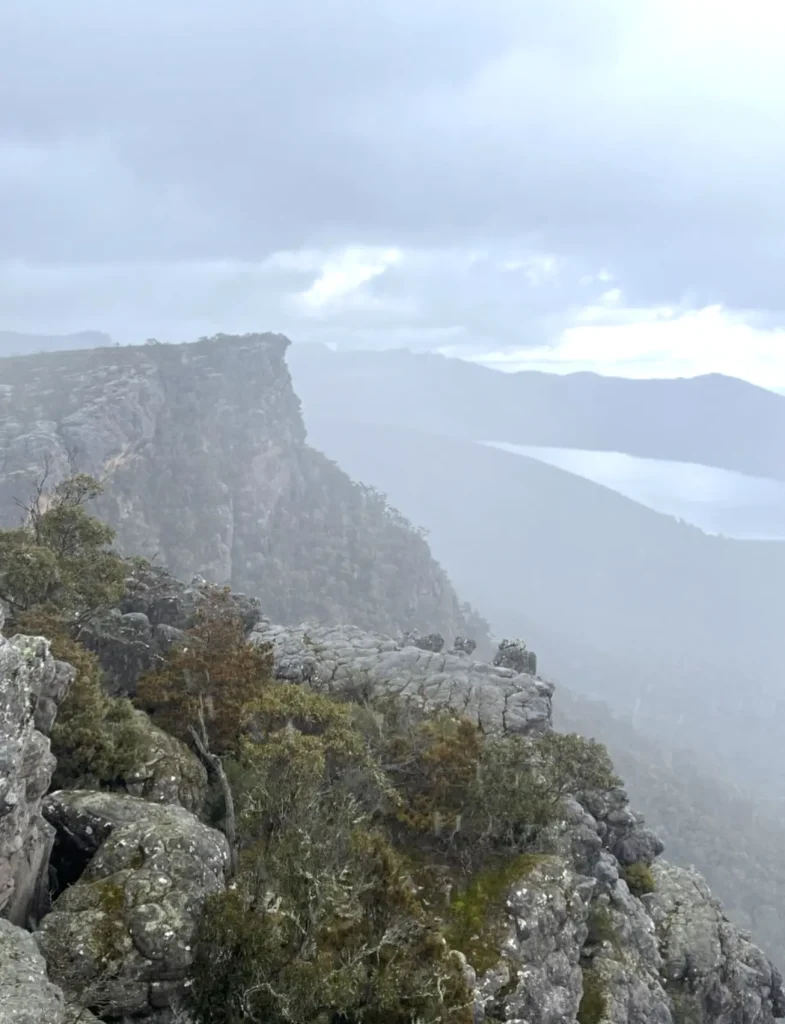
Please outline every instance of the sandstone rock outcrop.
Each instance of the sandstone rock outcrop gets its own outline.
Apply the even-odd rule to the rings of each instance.
[[[658,861],[652,866],[657,888],[643,900],[657,930],[662,958],[662,978],[677,1011],[677,1020],[730,1024],[768,1021],[785,1017],[785,997],[780,974],[746,933],[732,925],[725,916],[718,900],[714,899],[704,879],[695,872]]]
[[[53,723],[56,707],[72,681],[73,669],[51,657],[47,640],[36,637],[17,636],[7,639],[0,635],[0,915],[19,925],[26,925],[37,916],[42,904],[47,865],[54,835],[41,813],[42,799],[50,784],[55,762],[46,733]]]
[[[33,936],[28,932],[0,918],[0,1024],[70,1024],[75,1018],[69,1013],[62,990],[50,982],[47,976],[46,965]],[[84,1017],[84,1024],[96,1019],[90,1014]]]
[[[86,791],[61,791],[46,798],[45,815],[57,831],[58,844],[53,861],[61,891],[35,936],[53,979],[69,995],[106,1017],[153,1016],[184,991],[193,954],[194,933],[204,898],[223,889],[229,856],[225,838],[179,806],[158,806],[130,796]]]
[[[324,627],[305,625],[291,629],[273,625],[262,619],[249,636],[252,642],[272,645],[277,678],[297,683],[307,682],[311,687],[330,693],[355,694],[359,696],[399,695],[421,701],[424,707],[449,707],[461,710],[487,728],[504,728],[533,735],[550,729],[553,684],[514,671],[450,653],[438,653],[413,646],[402,647],[401,643],[391,638],[352,627]]]

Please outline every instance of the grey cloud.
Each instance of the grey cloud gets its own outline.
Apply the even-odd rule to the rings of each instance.
[[[458,252],[484,246],[499,252],[519,244],[558,255],[570,269],[562,283],[550,289],[514,288],[498,274],[446,272],[443,287],[431,274],[408,282],[424,332],[460,322],[469,334],[551,325],[586,298],[579,278],[607,266],[633,303],[718,301],[780,313],[785,227],[783,112],[785,75],[723,91],[697,60],[693,78],[659,60],[656,37],[647,51],[644,14],[679,10],[668,3],[490,0],[388,0],[266,5],[229,1],[75,0],[65,5],[29,0],[0,11],[0,94],[14,99],[0,108],[0,259],[75,264],[128,261],[153,271],[163,263],[259,263],[279,249],[366,244]],[[251,309],[271,316],[282,301],[265,286],[251,302],[242,272],[232,285],[218,274],[217,298],[240,319]],[[402,293],[404,271],[395,269],[364,288],[381,299]],[[163,278],[140,298],[154,319]],[[384,303],[366,317],[374,330]],[[359,307],[345,325],[361,329]],[[426,279],[436,292],[423,297]]]

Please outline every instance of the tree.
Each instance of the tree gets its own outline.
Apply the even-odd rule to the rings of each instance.
[[[162,667],[140,679],[137,688],[137,702],[165,730],[191,744],[220,789],[224,807],[224,829],[231,851],[233,872],[237,861],[236,818],[232,790],[222,758],[236,750],[247,724],[249,706],[260,697],[272,678],[272,655],[270,646],[260,647],[247,642],[244,625],[233,604],[229,588],[212,587],[196,614],[196,620],[185,641],[170,652]]]
[[[112,528],[88,514],[87,505],[102,492],[102,485],[92,476],[79,474],[66,478],[48,492],[46,487],[50,471],[48,463],[30,501],[20,504],[24,522],[16,529],[0,531],[0,598],[7,607],[11,625],[19,627],[26,618],[28,627],[37,618],[46,618],[51,628],[56,622],[62,631],[74,637],[82,624],[98,612],[115,604],[120,599],[127,570],[124,560],[110,547],[115,536]]]

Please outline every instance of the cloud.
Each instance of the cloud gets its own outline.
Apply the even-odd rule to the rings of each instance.
[[[719,373],[740,378],[773,390],[785,390],[785,329],[762,330],[752,325],[742,316],[717,307],[708,307],[698,311],[677,312],[668,309],[630,310],[620,322],[593,323],[589,321],[566,329],[555,343],[548,346],[480,353],[468,357],[486,365],[511,372],[527,369],[561,373],[584,371],[635,378],[666,377],[690,377],[707,373]],[[446,346],[442,349],[448,354],[456,354]]]
[[[28,0],[0,10],[0,90],[15,101],[0,106],[0,287],[17,280],[5,318],[35,328],[63,316],[100,323],[150,324],[156,333],[253,323],[367,337],[450,333],[471,345],[517,346],[559,336],[582,307],[597,305],[599,292],[620,292],[619,307],[751,310],[771,327],[783,322],[782,272],[785,256],[784,11],[767,0],[618,0],[529,2],[517,0],[377,0],[373,2],[298,0],[271,9],[241,0],[113,0],[74,0],[66,5]],[[357,282],[370,253],[400,252],[403,256]],[[89,280],[104,282],[105,293],[90,292]]]

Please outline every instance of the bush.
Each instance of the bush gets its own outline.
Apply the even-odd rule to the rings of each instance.
[[[639,897],[653,892],[656,887],[655,879],[650,867],[644,863],[640,862],[636,862],[623,869],[623,877],[633,895]]]
[[[18,628],[20,620],[26,613],[39,613],[56,619],[70,635],[75,635],[80,625],[97,612],[118,602],[122,593],[126,569],[125,561],[110,547],[115,535],[112,529],[87,513],[85,506],[102,492],[102,487],[93,477],[82,474],[61,481],[49,495],[44,492],[45,477],[39,484],[34,497],[22,507],[25,522],[17,529],[0,531],[0,597],[8,608],[10,628]]]
[[[180,739],[191,742],[196,726],[212,753],[223,754],[234,750],[241,733],[247,706],[259,696],[272,677],[271,649],[253,646],[246,641],[245,627],[231,600],[229,588],[214,587],[197,613],[194,627],[188,631],[187,641],[170,652],[162,667],[138,680],[136,703],[150,713],[155,723]]]
[[[59,707],[57,717],[51,732],[51,744],[57,763],[52,782],[53,788],[112,788],[122,782],[136,766],[141,738],[133,707],[128,699],[106,696],[102,687],[100,666],[95,655],[64,636],[55,636],[50,647],[55,657],[68,662],[77,670],[74,682]]]
[[[593,903],[590,908],[587,921],[588,929],[588,942],[597,945],[607,942],[617,945],[618,940],[612,916],[606,905]]]
[[[602,987],[601,981],[595,970],[590,967],[582,967],[583,992],[578,1011],[577,1018],[578,1024],[600,1024],[605,1015],[607,1003]]]
[[[548,855],[531,847],[543,828],[559,819],[568,787],[615,783],[603,749],[575,737],[527,740],[513,736],[485,736],[465,717],[448,711],[427,715],[413,703],[390,698],[364,706],[338,701],[300,686],[269,681],[243,709],[240,738],[225,765],[236,803],[239,868],[228,892],[212,899],[205,910],[198,937],[194,975],[195,1017],[204,1024],[231,1024],[249,1019],[357,1024],[407,1024],[413,1020],[462,1024],[472,1019],[471,998],[456,949],[481,973],[500,959],[506,892]]]

